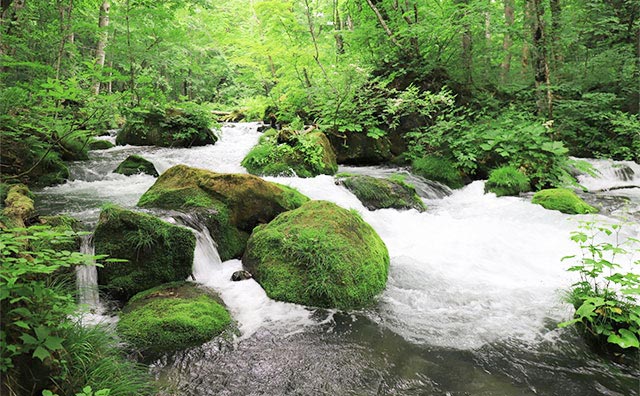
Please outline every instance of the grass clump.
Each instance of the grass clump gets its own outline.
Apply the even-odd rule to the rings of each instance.
[[[530,190],[530,183],[528,178],[516,168],[511,166],[504,166],[490,172],[489,178],[485,184],[485,192],[494,192],[498,197],[502,196],[517,195],[522,192],[526,192]]]
[[[248,242],[243,263],[265,290],[268,296],[274,299],[312,306],[346,309],[353,309],[371,304],[375,296],[385,288],[388,273],[389,257],[386,246],[374,230],[358,214],[326,201],[310,201],[299,208],[280,215],[270,223],[256,228]]]
[[[115,258],[127,260],[126,262],[106,262],[98,271],[98,281],[111,296],[124,302],[138,292],[169,282],[186,279],[191,273],[196,239],[190,230],[163,221],[151,215],[130,211],[114,206],[106,206],[102,211],[98,225],[94,233],[94,238],[96,254],[105,254]]]
[[[423,212],[426,208],[420,197],[416,193],[414,188],[398,178],[396,180],[376,178],[370,176],[358,175],[345,177],[341,181],[345,187],[355,194],[365,207],[371,210],[387,208],[404,209],[415,209]]]
[[[231,323],[231,317],[225,308],[218,302],[214,296],[194,284],[185,282],[176,282],[157,287],[138,294],[132,298],[124,310],[117,327],[118,333],[134,347],[141,351],[155,353],[166,353],[199,345],[208,341],[226,329]]]
[[[434,156],[426,156],[424,157],[415,159],[412,163],[412,168],[413,172],[427,179],[443,183],[451,188],[461,188],[464,184],[462,176],[455,166],[454,162],[442,157]]]
[[[570,214],[580,214],[597,213],[599,210],[591,206],[583,200],[574,192],[568,189],[562,188],[556,188],[552,189],[547,189],[536,192],[532,199],[532,203],[540,205],[549,210],[557,210],[563,213]]]

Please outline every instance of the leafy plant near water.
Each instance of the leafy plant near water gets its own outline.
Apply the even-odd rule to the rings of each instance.
[[[73,232],[59,232],[43,226],[0,231],[0,305],[2,316],[0,323],[0,336],[1,354],[0,361],[1,393],[20,394],[55,388],[63,394],[73,394],[87,385],[95,385],[97,389],[113,388],[111,395],[122,395],[134,393],[147,394],[149,387],[148,379],[140,369],[121,355],[113,338],[102,328],[86,329],[70,319],[76,308],[72,289],[58,279],[69,269],[101,256],[90,257],[80,253],[50,248],[71,244],[76,236]]]
[[[640,266],[640,240],[632,237],[623,237],[621,224],[606,225],[593,221],[585,221],[580,224],[579,230],[572,233],[571,239],[581,247],[581,257],[567,256],[563,260],[571,259],[577,262],[567,271],[578,272],[581,280],[575,284],[567,300],[576,308],[574,319],[561,323],[560,327],[578,324],[590,335],[622,348],[640,348],[640,307],[639,303],[640,291],[640,274],[628,271],[625,265]]]

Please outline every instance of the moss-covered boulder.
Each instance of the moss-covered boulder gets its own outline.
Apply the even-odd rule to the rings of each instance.
[[[94,234],[95,254],[105,254],[113,258],[124,259],[128,262],[106,262],[98,270],[98,284],[115,299],[125,301],[137,293],[164,283],[186,279],[191,274],[195,245],[195,236],[190,230],[168,223],[148,214],[131,211],[114,206],[108,206],[103,209]]]
[[[412,172],[427,179],[442,183],[452,188],[460,188],[464,186],[464,182],[462,176],[451,160],[442,157],[434,156],[427,156],[416,159],[412,162]]]
[[[190,102],[164,107],[155,107],[131,112],[124,126],[118,133],[116,139],[116,145],[151,145],[165,147],[187,147],[213,144],[217,141],[217,137],[211,129],[214,124],[212,114],[203,107]]]
[[[515,168],[510,166],[506,166],[496,169],[491,172],[487,181],[485,184],[485,192],[491,192],[498,196],[514,196],[524,192],[530,191],[530,182],[526,175],[525,175]]]
[[[388,273],[389,259],[387,248],[376,232],[354,211],[347,210],[327,201],[311,201],[297,209],[281,214],[270,223],[256,228],[248,242],[246,251],[242,260],[244,265],[261,285],[269,297],[277,300],[328,308],[352,309],[368,305],[385,287]]]
[[[139,155],[131,155],[120,163],[114,171],[114,173],[122,174],[128,176],[142,173],[150,175],[156,177],[160,176],[152,163]]]
[[[264,176],[291,176],[295,174],[300,177],[312,177],[322,174],[335,174],[337,167],[336,157],[332,147],[324,133],[317,131],[313,131],[306,133],[300,133],[293,131],[280,131],[270,130],[263,135],[258,143],[247,155],[241,163],[249,173]]]
[[[28,187],[23,184],[17,184],[9,186],[4,185],[3,190],[3,194],[7,194],[4,200],[4,207],[2,213],[2,218],[0,220],[7,227],[25,227],[35,215],[34,201],[34,197]]]
[[[114,144],[107,140],[96,139],[89,142],[89,149],[92,150],[104,150],[109,149],[114,147]]]
[[[254,227],[260,224],[267,223],[281,213],[301,206],[308,198],[289,187],[265,181],[256,176],[243,174],[224,174],[178,165],[169,169],[160,176],[155,183],[139,200],[138,206],[145,207],[178,210],[197,214],[206,224],[212,236],[218,245],[218,250],[222,260],[242,256],[248,239]]]
[[[392,159],[393,155],[391,150],[392,145],[389,139],[385,136],[376,139],[368,136],[365,132],[355,133],[350,133],[335,133],[327,135],[336,153],[337,162],[341,164],[358,165],[376,165],[388,162]]]
[[[127,342],[140,351],[157,354],[170,352],[200,345],[210,340],[230,326],[231,320],[230,315],[215,294],[209,290],[192,283],[184,282],[177,282],[167,284],[136,294],[124,308],[117,326],[117,331]]]
[[[414,187],[406,183],[400,178],[393,178],[385,179],[362,175],[350,175],[340,179],[340,182],[356,196],[362,202],[364,206],[371,210],[388,208],[401,209],[415,209],[421,212],[426,209],[425,205],[417,194]]]
[[[532,203],[540,205],[549,210],[558,210],[563,213],[570,214],[580,214],[597,213],[599,210],[591,206],[583,200],[574,192],[568,189],[560,188],[556,188],[552,189],[547,189],[536,192],[532,199]]]

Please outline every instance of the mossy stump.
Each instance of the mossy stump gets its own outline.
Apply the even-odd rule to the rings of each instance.
[[[160,176],[155,183],[139,200],[138,206],[175,210],[197,214],[200,219],[204,221],[217,244],[219,253],[223,261],[232,258],[242,256],[248,239],[254,227],[260,224],[267,223],[281,213],[299,207],[309,199],[292,188],[275,183],[265,181],[258,177],[245,174],[224,174],[178,165],[169,169]]]
[[[168,223],[148,214],[131,211],[114,206],[103,208],[99,222],[94,233],[95,252],[100,255],[105,254],[111,258],[124,259],[128,262],[106,262],[98,270],[98,282],[108,294],[119,301],[126,301],[135,294],[167,282],[184,280],[191,274],[195,244],[195,236],[190,230]]]
[[[162,285],[152,289],[144,291],[133,296],[122,312],[117,327],[118,333],[137,350],[154,354],[167,353],[200,345],[210,340],[224,331],[231,323],[231,317],[217,296],[211,291],[192,283],[186,282],[176,282]]]
[[[9,186],[3,183],[2,191],[2,195],[5,195],[4,202],[4,208],[2,212],[2,223],[7,227],[17,227],[24,228],[31,218],[35,217],[34,196],[26,185],[22,184],[18,184]]]
[[[247,155],[241,163],[249,173],[262,176],[285,176],[312,177],[322,174],[334,175],[337,169],[336,155],[325,134],[319,131],[313,131],[306,133],[287,130],[280,131],[270,130],[263,135],[258,143]]]
[[[525,175],[515,168],[510,166],[506,166],[493,170],[490,174],[485,186],[485,192],[491,192],[498,196],[515,196],[530,190],[530,184],[529,179]]]
[[[160,176],[152,163],[139,155],[131,155],[118,165],[118,166],[114,171],[114,173],[122,174],[128,176],[142,173],[150,175],[156,177]]]
[[[327,201],[310,201],[300,208],[281,214],[270,223],[256,228],[248,241],[247,248],[242,260],[244,265],[264,289],[270,298],[304,305],[348,310],[370,305],[378,294],[384,290],[388,276],[389,258],[387,248],[376,232],[354,211],[349,211]]]
[[[555,188],[553,189],[547,189],[536,192],[532,199],[532,203],[540,205],[549,210],[557,210],[566,214],[582,214],[597,213],[599,210],[591,206],[583,200],[574,192],[568,189],[562,188]]]
[[[425,205],[416,193],[415,188],[407,184],[400,180],[385,179],[362,175],[350,175],[341,179],[340,182],[355,195],[363,204],[367,209],[372,210],[388,208],[401,209],[415,209],[421,212],[426,209]]]

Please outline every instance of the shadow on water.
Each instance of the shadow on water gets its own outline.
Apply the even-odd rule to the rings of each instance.
[[[534,345],[503,341],[466,351],[413,344],[361,315],[335,314],[327,324],[310,327],[299,333],[288,335],[278,334],[264,329],[235,344],[220,338],[197,348],[160,359],[152,365],[152,370],[164,387],[162,395],[451,395],[506,396],[535,395],[622,395],[629,396],[638,395],[639,368],[611,363],[589,352],[575,332],[568,330],[550,330],[548,338]]]

